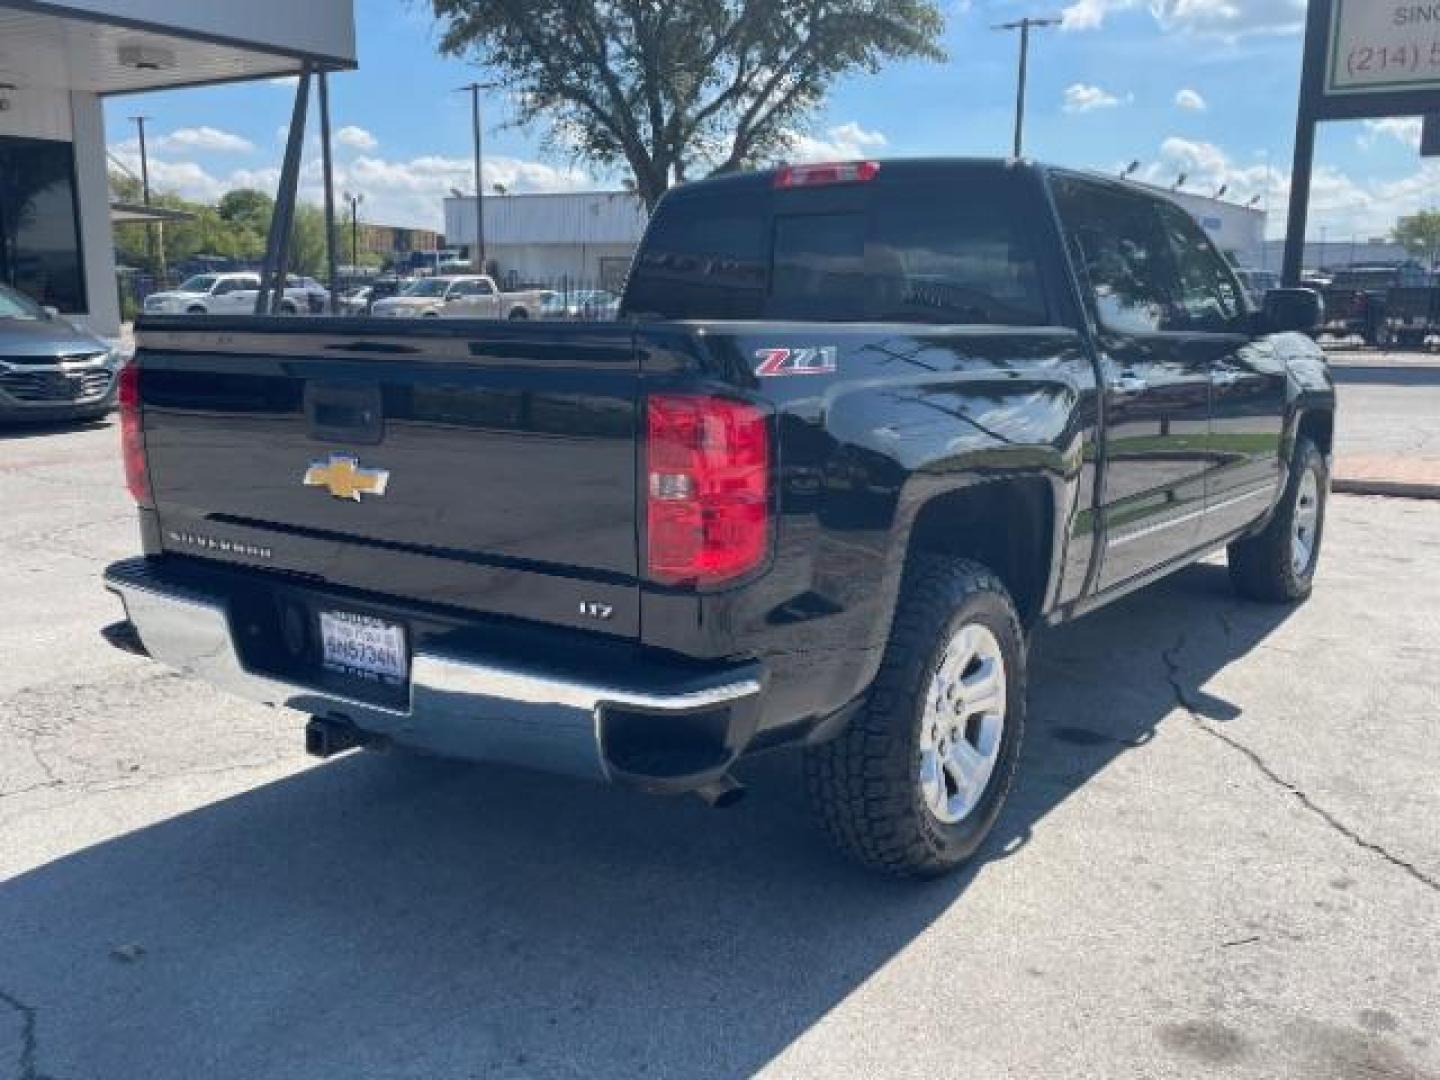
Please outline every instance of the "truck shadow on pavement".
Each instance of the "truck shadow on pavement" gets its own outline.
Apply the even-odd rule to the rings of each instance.
[[[1195,686],[1267,637],[1288,609],[1241,606],[1231,598],[1223,568],[1204,564],[1037,642],[1030,725],[1021,777],[984,860],[953,880],[916,885],[872,878],[834,856],[808,822],[797,760],[787,755],[749,763],[750,798],[730,811],[710,811],[695,800],[665,801],[519,772],[394,755],[354,755],[78,852],[0,886],[0,998],[32,1010],[31,1076],[191,1077],[588,1076],[726,1076],[752,1073],[783,1051],[953,906],[993,860],[1018,857],[1052,810],[1118,757],[1144,747],[1162,722],[1183,723],[1166,651],[1183,641],[1187,683]],[[1244,704],[1208,701],[1201,704],[1217,720]]]

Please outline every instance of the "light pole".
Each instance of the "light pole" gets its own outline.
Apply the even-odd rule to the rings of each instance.
[[[484,274],[486,265],[483,217],[482,149],[482,133],[479,94],[486,86],[477,81],[460,88],[457,92],[469,92],[471,96],[473,139],[473,160],[476,220],[475,229],[475,249],[472,255],[472,267],[476,273]]]
[[[349,202],[351,207],[351,247],[352,251],[351,276],[355,275],[358,271],[358,208],[365,198],[363,193],[352,193],[347,191],[343,193],[343,198]]]
[[[1013,149],[1013,156],[1018,159],[1022,156],[1024,119],[1028,71],[1028,57],[1030,30],[1034,28],[1043,28],[1061,25],[1063,20],[1057,17],[1036,18],[1026,17],[1017,21],[996,25],[991,28],[997,31],[1007,31],[1019,30],[1020,34],[1018,80]]]
[[[151,206],[151,193],[148,171],[148,157],[145,126],[149,116],[137,115],[129,118],[137,127],[141,170],[142,198],[143,203],[147,208]],[[163,241],[163,231],[160,232],[159,243],[155,242],[157,229],[164,229],[159,223],[148,222],[146,230],[148,254],[152,269],[162,281],[165,275]]]

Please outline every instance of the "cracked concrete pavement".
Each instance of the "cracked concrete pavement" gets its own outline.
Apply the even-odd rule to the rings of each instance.
[[[1202,565],[1036,642],[1031,720],[1019,784],[983,863],[957,880],[917,886],[870,879],[831,855],[808,824],[793,761],[777,757],[748,765],[751,798],[726,813],[516,772],[392,755],[355,755],[319,766],[301,756],[299,718],[235,702],[108,647],[96,631],[119,614],[96,574],[136,542],[108,427],[0,436],[0,554],[7,568],[0,639],[0,1080],[229,1077],[907,1076],[1440,1078],[1440,709],[1440,504],[1343,497],[1334,500],[1318,594],[1296,611],[1236,601],[1219,565]]]

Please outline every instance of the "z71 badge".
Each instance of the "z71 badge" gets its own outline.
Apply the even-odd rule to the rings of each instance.
[[[817,375],[834,373],[838,367],[838,349],[832,345],[823,347],[769,348],[757,350],[756,357],[760,362],[755,369],[755,374],[760,377],[774,377],[798,375]]]

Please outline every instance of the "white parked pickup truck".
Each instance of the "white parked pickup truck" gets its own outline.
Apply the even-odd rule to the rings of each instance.
[[[261,276],[250,272],[196,274],[175,289],[153,293],[145,298],[144,311],[148,314],[253,314]],[[291,315],[323,312],[328,304],[328,292],[313,278],[287,275],[286,286],[280,305],[280,313]]]
[[[419,317],[523,319],[539,317],[543,297],[540,291],[501,292],[492,278],[486,275],[456,275],[421,278],[408,285],[399,295],[375,302],[371,314],[380,318]]]

